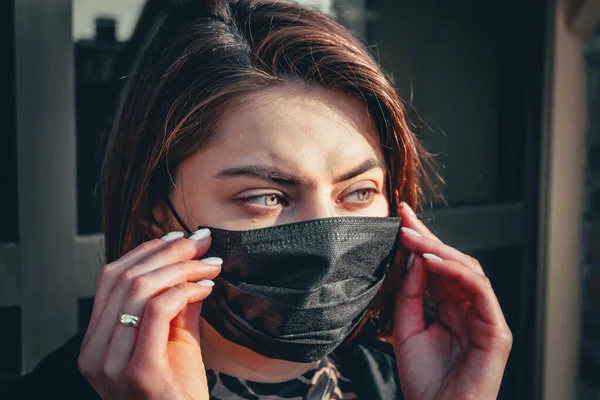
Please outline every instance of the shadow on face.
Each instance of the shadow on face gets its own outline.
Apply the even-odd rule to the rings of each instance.
[[[386,169],[376,128],[365,107],[342,93],[318,88],[297,88],[280,85],[249,96],[226,112],[217,130],[215,141],[182,163],[175,177],[176,186],[170,194],[171,200],[186,224],[190,228],[200,225],[232,230],[246,230],[313,219],[343,216],[385,217],[389,214],[386,190]],[[164,226],[180,228],[171,215]]]

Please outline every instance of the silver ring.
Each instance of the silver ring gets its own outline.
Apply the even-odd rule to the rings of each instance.
[[[136,327],[141,321],[141,317],[130,314],[119,312],[118,314],[117,321],[122,324],[125,325],[132,327]]]

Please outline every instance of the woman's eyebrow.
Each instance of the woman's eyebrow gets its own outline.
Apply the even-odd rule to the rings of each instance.
[[[301,177],[281,170],[275,167],[256,165],[247,165],[224,169],[215,175],[216,178],[221,179],[231,178],[244,176],[258,179],[271,181],[281,185],[290,186],[308,184],[307,180]],[[343,174],[335,179],[334,183],[340,183],[351,179],[373,169],[379,169],[386,170],[386,165],[378,159],[370,158],[355,168]]]
[[[264,180],[268,180],[283,185],[290,186],[302,184],[305,180],[300,177],[280,170],[274,167],[255,165],[249,165],[245,166],[241,166],[224,169],[214,176],[219,179],[245,176]]]
[[[385,163],[375,158],[370,158],[355,168],[347,172],[336,178],[334,182],[337,184],[338,183],[346,181],[356,177],[368,171],[375,169],[382,169],[383,171],[387,171],[387,167]]]

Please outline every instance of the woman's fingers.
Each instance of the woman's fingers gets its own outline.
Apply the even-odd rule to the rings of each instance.
[[[169,242],[158,251],[141,260],[138,264],[130,265],[128,269],[122,270],[120,276],[110,278],[114,281],[112,289],[109,297],[105,303],[100,319],[104,321],[108,320],[117,315],[124,301],[130,286],[135,279],[144,274],[170,264],[199,257],[207,251],[210,244],[210,240],[209,236],[203,236],[199,240],[181,239]],[[107,345],[106,337],[103,337],[102,347]],[[97,327],[99,332],[103,330],[102,325]]]
[[[500,306],[491,286],[489,279],[456,261],[448,261],[440,260],[434,257],[425,258],[425,263],[428,270],[439,276],[445,277],[457,282],[463,287],[470,304],[464,316],[468,326],[470,343],[487,353],[499,356],[500,364],[504,362],[509,353],[512,346],[512,334],[505,319]],[[460,302],[461,308],[465,304]]]
[[[131,364],[132,366],[149,364],[154,365],[161,362],[166,353],[169,339],[171,321],[177,317],[185,308],[189,304],[200,302],[206,298],[211,292],[213,288],[195,283],[181,283],[166,291],[149,301],[144,311],[144,315],[140,326],[139,333]],[[195,321],[199,324],[200,313]]]
[[[129,285],[127,294],[122,306],[123,310],[129,313],[141,313],[149,299],[154,297],[179,283],[190,282],[195,282],[203,280],[212,280],[219,274],[223,260],[216,257],[212,257],[199,260],[189,260],[183,261],[160,268],[141,275],[133,279]]]
[[[97,365],[104,357],[104,352],[110,341],[114,327],[112,321],[116,319],[118,312],[123,311],[122,307],[132,282],[139,276],[168,265],[198,257],[205,253],[210,245],[210,231],[206,230],[196,237],[192,236],[188,239],[181,239],[168,242],[164,245],[158,246],[155,252],[151,253],[134,265],[128,265],[116,267],[113,271],[113,275],[105,274],[103,278],[111,281],[112,287],[100,313],[95,320],[97,322],[94,330],[87,330],[93,333],[84,344],[87,352]],[[121,272],[119,276],[114,276],[117,272]],[[144,244],[140,246],[151,247]]]
[[[176,232],[172,232],[170,237],[165,240],[154,239],[139,246],[129,252],[119,259],[105,266],[101,270],[97,289],[94,298],[94,302],[89,327],[93,331],[95,330],[107,300],[117,277],[120,275],[121,271],[132,265],[136,264],[153,253],[159,250],[166,245],[169,240],[173,237]],[[88,341],[84,339],[84,345]]]
[[[484,271],[478,262],[473,258],[461,252],[454,248],[443,243],[438,240],[425,236],[418,232],[403,225],[402,229],[401,240],[405,247],[410,251],[421,254],[434,254],[445,260],[452,260],[457,261],[470,268],[479,274],[484,275]]]
[[[147,303],[152,298],[181,283],[203,281],[210,283],[219,274],[222,260],[218,258],[210,258],[203,261],[189,260],[173,264],[142,275],[134,279],[129,287],[129,291],[120,311],[139,316],[142,316]],[[116,323],[109,344],[105,360],[105,369],[119,373],[129,361],[135,345],[136,332],[129,327]]]
[[[422,235],[436,241],[441,242],[441,240],[434,235],[426,226],[423,222],[419,220],[416,214],[408,204],[403,201],[400,206],[398,211],[402,219],[402,225],[406,227],[410,228],[416,231]]]
[[[459,262],[450,260],[441,260],[438,258],[425,255],[425,264],[428,270],[435,274],[452,279],[459,283],[464,289],[467,297],[482,321],[491,326],[505,328],[507,327],[505,319],[497,299],[494,293],[489,280],[487,277],[477,273]]]
[[[410,252],[407,262],[407,273],[397,293],[396,301],[395,322],[394,330],[395,342],[399,345],[409,338],[426,330],[424,315],[424,297],[427,286],[427,271],[424,265],[424,260],[422,256]]]
[[[101,272],[97,291],[95,297],[95,304],[103,305],[110,294],[118,278],[126,271],[130,270],[132,266],[141,265],[149,266],[153,263],[159,262],[160,266],[170,264],[181,260],[194,258],[196,252],[199,256],[208,250],[210,243],[210,231],[207,229],[202,229],[193,234],[190,239],[195,235],[195,240],[181,240],[184,236],[184,232],[171,232],[158,239],[154,239],[144,243],[134,249],[116,261],[104,267]],[[175,255],[175,259],[171,258]]]
[[[450,301],[438,305],[438,320],[442,323],[444,328],[450,331],[463,348],[467,348],[469,344],[471,335],[470,323],[467,317],[468,312],[473,309],[472,305],[468,301],[455,303]]]

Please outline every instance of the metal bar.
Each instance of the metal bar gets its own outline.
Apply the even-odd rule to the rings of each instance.
[[[499,248],[518,247],[522,246],[526,239],[524,232],[525,211],[522,202],[499,205],[461,207],[448,209],[435,209],[424,213],[421,217],[426,224],[439,236],[442,241],[465,252],[476,252]]]
[[[47,354],[77,331],[77,290],[73,281],[74,256],[73,245],[76,224],[75,167],[74,80],[72,30],[72,0],[43,1],[35,0],[15,1],[15,25],[18,187],[20,239],[22,327],[22,369],[28,372]]]
[[[0,281],[2,285],[2,290],[0,290],[0,307],[14,306],[20,304],[21,294],[21,285],[19,265],[19,247],[15,244],[12,243],[8,244],[0,244]]]

